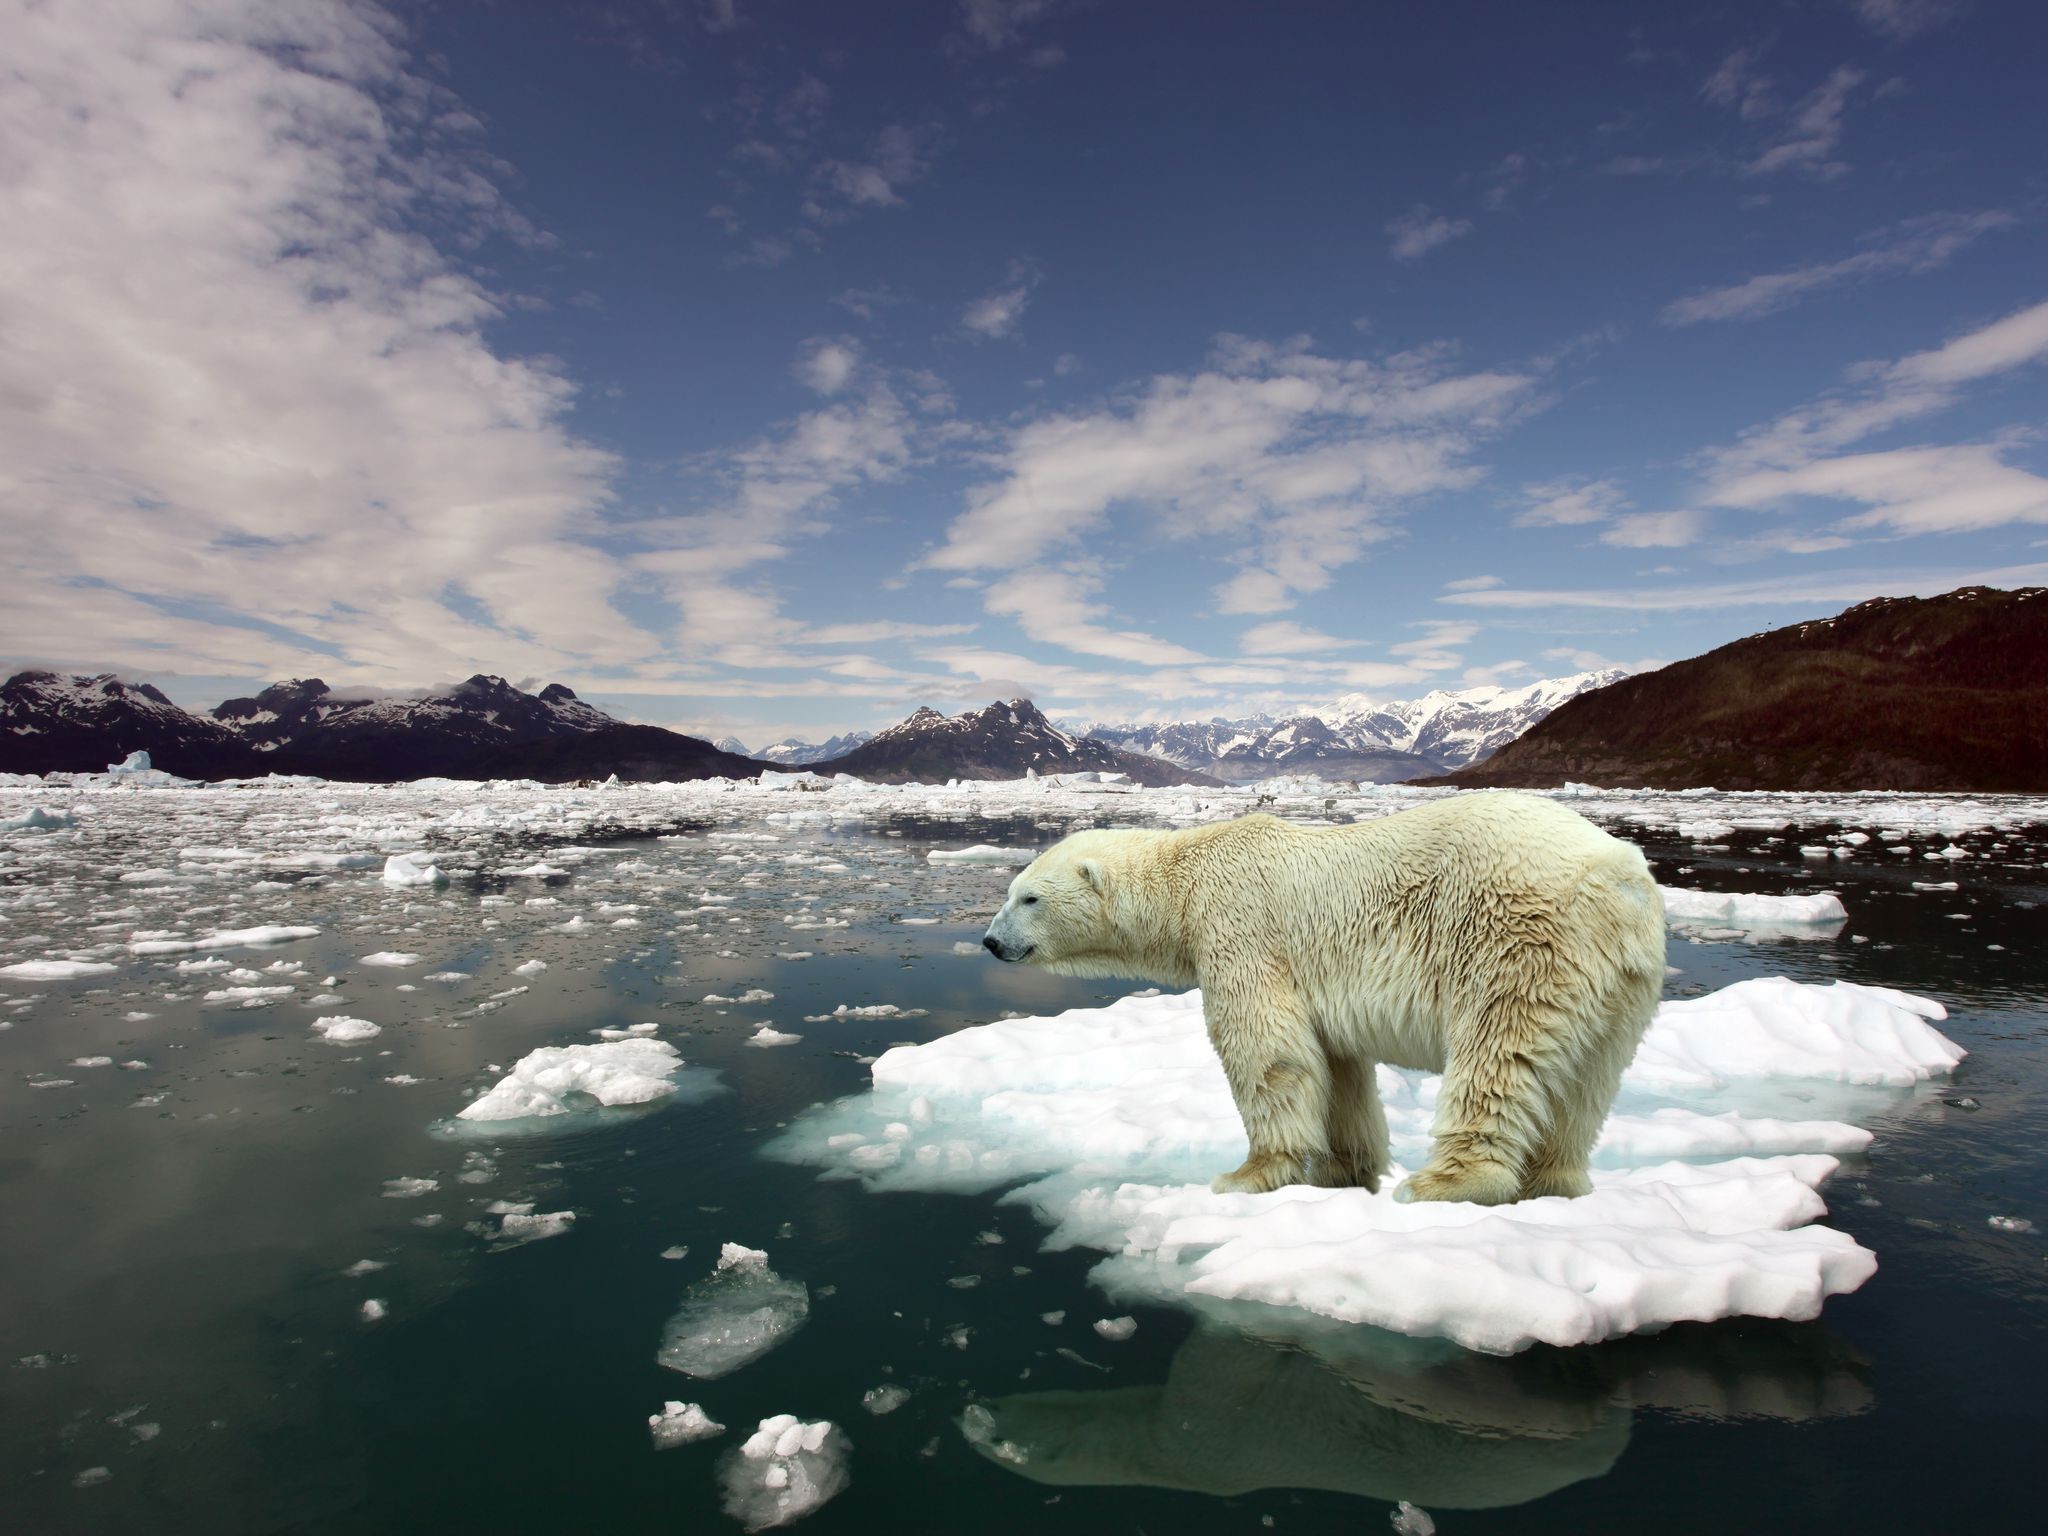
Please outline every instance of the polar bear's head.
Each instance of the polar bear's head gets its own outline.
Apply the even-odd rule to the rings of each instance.
[[[1042,855],[1013,880],[1006,900],[984,934],[983,946],[1002,961],[1025,963],[1066,975],[1103,977],[1146,974],[1142,944],[1134,944],[1133,919],[1143,906],[1142,891],[1133,890],[1131,859],[1139,843],[1153,834],[1127,831],[1089,831],[1072,835]]]

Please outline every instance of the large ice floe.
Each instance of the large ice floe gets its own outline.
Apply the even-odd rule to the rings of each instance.
[[[1047,1246],[1105,1250],[1093,1277],[1116,1299],[1247,1304],[1452,1341],[1472,1350],[1508,1355],[1538,1342],[1569,1345],[1735,1314],[1804,1320],[1875,1273],[1876,1258],[1845,1233],[1814,1223],[1826,1210],[1817,1188],[1873,1136],[1846,1119],[1780,1118],[1786,1111],[1866,1116],[1887,1107],[1902,1087],[1950,1070],[1965,1054],[1932,1027],[1941,1005],[1884,988],[1757,979],[1660,1008],[1596,1147],[1591,1195],[1499,1206],[1395,1201],[1392,1189],[1426,1154],[1440,1077],[1379,1067],[1396,1168],[1379,1191],[1293,1187],[1266,1195],[1212,1194],[1207,1180],[1245,1155],[1243,1129],[1205,1031],[1199,993],[1127,998],[1105,1007],[983,1025],[879,1057],[872,1091],[810,1112],[771,1146],[771,1155],[859,1179],[876,1191],[982,1190],[1012,1183],[1006,1200],[1029,1205],[1052,1229]]]
[[[457,1113],[457,1122],[486,1123],[493,1133],[563,1128],[603,1109],[698,1102],[723,1090],[716,1071],[687,1066],[673,1045],[657,1039],[634,1037],[600,1043],[538,1048],[520,1059],[508,1074]]]

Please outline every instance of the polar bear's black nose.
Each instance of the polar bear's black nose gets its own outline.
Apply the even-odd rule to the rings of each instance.
[[[1000,943],[993,935],[985,935],[982,946],[998,958],[1002,958],[1002,951]]]

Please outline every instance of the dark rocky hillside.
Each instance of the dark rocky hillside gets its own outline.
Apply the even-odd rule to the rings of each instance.
[[[1755,635],[1649,674],[1633,676],[1573,699],[1485,762],[1427,782],[1463,786],[1554,786],[1571,780],[1610,786],[2008,792],[2048,792],[2048,587],[2006,591],[1973,586],[1930,599],[1888,598],[1860,603],[1837,616]]]

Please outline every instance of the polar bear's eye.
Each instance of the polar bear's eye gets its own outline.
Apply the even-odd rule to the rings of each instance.
[[[1022,899],[1024,904],[1028,905],[1037,903],[1039,899],[1036,895],[1027,895]]]

